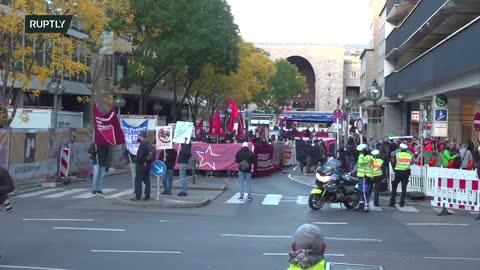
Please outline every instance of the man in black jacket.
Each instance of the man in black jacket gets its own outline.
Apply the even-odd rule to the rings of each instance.
[[[109,149],[108,146],[99,145],[94,142],[90,146],[88,152],[93,162],[94,171],[93,178],[92,190],[92,194],[103,194],[102,189],[105,172],[106,167],[107,163]]]
[[[177,195],[180,196],[187,196],[188,187],[187,186],[187,168],[188,162],[192,154],[191,153],[191,144],[181,144],[180,148],[179,157],[178,155],[179,170],[180,178],[182,182],[182,191]]]
[[[133,201],[137,201],[141,200],[142,188],[142,181],[145,185],[145,196],[143,200],[149,200],[150,198],[151,185],[150,182],[150,175],[151,161],[147,160],[149,155],[149,152],[152,147],[150,143],[146,140],[147,136],[147,132],[143,132],[138,136],[138,140],[140,143],[135,162],[136,166],[135,191],[135,198],[130,199]]]
[[[247,186],[248,200],[251,201],[252,199],[252,175],[253,169],[252,165],[254,161],[254,153],[249,150],[248,146],[248,142],[243,142],[242,147],[236,154],[235,162],[239,164],[239,171],[240,189],[240,193],[239,200],[243,202],[244,196],[244,186],[246,181]]]
[[[171,190],[172,190],[173,178],[173,172],[175,165],[177,157],[177,152],[173,149],[166,149],[160,153],[159,160],[163,161],[166,165],[166,172],[164,176],[163,177],[163,183],[164,191],[160,194],[165,195],[172,195]]]

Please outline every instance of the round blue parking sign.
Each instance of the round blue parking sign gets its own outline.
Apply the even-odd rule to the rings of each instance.
[[[166,172],[166,166],[164,162],[162,161],[156,160],[158,161],[154,161],[154,163],[152,165],[152,174],[156,176],[163,176]]]

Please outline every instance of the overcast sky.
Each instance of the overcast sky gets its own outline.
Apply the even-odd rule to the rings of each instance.
[[[236,22],[239,26],[241,34],[246,41],[264,43],[303,43],[326,44],[368,44],[368,7],[370,0],[226,0],[230,5]]]

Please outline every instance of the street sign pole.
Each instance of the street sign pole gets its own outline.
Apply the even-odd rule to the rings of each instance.
[[[159,200],[160,194],[160,187],[159,189],[160,185],[160,176],[157,176],[157,201]]]
[[[163,177],[166,172],[166,165],[163,161],[157,160],[152,164],[152,166],[151,171],[152,169],[152,174],[156,176],[157,178],[157,200],[159,200],[160,196],[160,178],[162,175]]]

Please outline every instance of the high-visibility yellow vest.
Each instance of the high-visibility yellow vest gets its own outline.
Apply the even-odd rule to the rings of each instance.
[[[408,170],[410,169],[410,165],[412,161],[412,155],[406,152],[398,152],[396,155],[396,163],[395,170],[402,171]]]
[[[372,169],[370,175],[367,174],[368,177],[373,177],[382,176],[383,172],[382,170],[383,160],[378,158],[373,158],[372,162],[371,160],[371,165]]]
[[[370,169],[371,166],[370,163],[372,161],[373,157],[370,155],[368,155],[360,154],[358,160],[358,166],[357,173],[357,177],[363,177],[368,176],[367,174]]]
[[[326,262],[324,258],[323,260],[318,263],[315,265],[309,268],[304,269],[296,265],[292,264],[290,266],[288,270],[325,270],[326,268]]]

